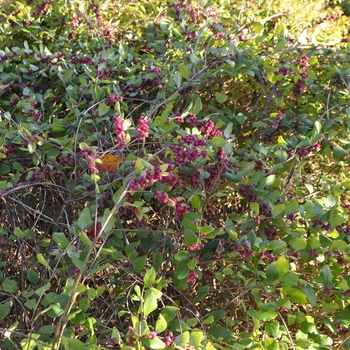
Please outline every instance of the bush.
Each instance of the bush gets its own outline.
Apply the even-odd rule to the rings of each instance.
[[[348,19],[339,9],[322,9],[329,17],[314,17],[301,24],[285,11],[283,2],[261,1],[249,4],[244,1],[190,2],[119,2],[33,1],[5,5],[1,18],[1,59],[0,180],[2,221],[0,265],[2,341],[5,349],[233,349],[323,349],[339,346],[349,348],[349,233],[349,124],[350,119]]]

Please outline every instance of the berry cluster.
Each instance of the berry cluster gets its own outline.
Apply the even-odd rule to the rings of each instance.
[[[124,130],[123,121],[120,117],[115,115],[114,117],[113,115],[114,131],[116,135],[118,146],[118,148],[122,148],[124,144],[125,136]]]
[[[215,127],[214,122],[211,120],[207,120],[205,121],[201,121],[203,122],[199,123],[198,129],[205,135],[210,138],[213,138],[214,136],[218,136],[222,135],[222,131],[216,128]]]
[[[97,238],[98,237],[100,236],[100,232],[102,227],[102,223],[99,221],[96,222],[88,228],[84,229],[84,233],[88,236],[90,240],[94,242]],[[100,238],[101,240],[101,237]]]
[[[238,252],[238,253],[237,257],[239,262],[244,263],[249,262],[251,261],[251,257],[255,255],[255,251],[250,248],[251,247],[246,247],[240,244],[236,244],[232,246],[232,251]]]
[[[165,338],[165,343],[167,347],[171,347],[171,346],[175,340],[176,338],[171,331],[170,331]]]
[[[137,139],[143,139],[147,137],[148,137],[149,131],[149,127],[146,120],[144,116],[141,116],[138,122],[138,126],[136,130],[137,132]]]
[[[115,102],[121,102],[123,101],[123,97],[119,95],[112,93],[107,96],[107,101],[108,105],[113,106],[117,103]]]
[[[189,273],[187,280],[187,283],[190,285],[194,285],[199,276],[198,275],[194,270],[190,270]]]

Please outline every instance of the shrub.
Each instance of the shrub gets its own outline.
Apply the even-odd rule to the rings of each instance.
[[[29,1],[7,5],[1,16],[1,41],[7,45],[0,52],[1,89],[0,176],[2,222],[0,267],[2,338],[4,349],[207,349],[324,349],[336,346],[348,348],[349,276],[349,172],[349,45],[347,41],[347,17],[338,9],[321,9],[331,17],[311,17],[301,26],[283,7],[283,2],[176,2],[60,2]]]

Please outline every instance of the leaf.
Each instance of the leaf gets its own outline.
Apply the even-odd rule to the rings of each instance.
[[[202,109],[202,102],[200,97],[198,95],[195,100],[195,104],[193,109],[193,113],[198,114]]]
[[[196,244],[198,240],[198,238],[196,234],[191,230],[185,229],[184,234],[184,242],[186,247],[190,245],[191,244]]]
[[[223,137],[219,136],[215,136],[210,140],[212,141],[210,141],[213,146],[218,147],[224,147],[226,143],[226,141]]]
[[[149,348],[152,349],[164,349],[166,348],[166,344],[158,337],[156,337],[154,338],[149,340]]]
[[[214,324],[216,325],[211,326],[209,330],[209,332],[214,338],[218,340],[222,340],[230,338],[232,335],[231,331],[218,324]]]
[[[41,253],[38,253],[36,256],[39,263],[48,268],[49,269],[51,269],[49,265],[46,261],[44,257]]]
[[[216,92],[215,95],[215,97],[218,103],[220,103],[220,104],[225,102],[228,98],[228,96],[227,95],[222,93]]]
[[[88,207],[85,207],[80,214],[78,221],[78,226],[83,230],[89,226],[92,222],[90,211]]]
[[[68,338],[64,336],[63,335],[61,339],[62,345],[63,345],[65,350],[85,350],[85,346],[84,343],[77,339],[72,338]]]
[[[289,262],[286,258],[285,255],[281,255],[276,262],[276,267],[281,277],[289,271]]]
[[[157,309],[158,305],[158,300],[162,295],[163,293],[160,291],[154,288],[150,288],[152,289],[147,290],[144,296],[144,303],[143,312],[145,316],[147,316],[155,310]]]
[[[176,72],[173,76],[173,78],[175,82],[177,88],[179,89],[181,85],[182,79],[182,75],[180,71]]]
[[[279,323],[276,321],[272,321],[268,323],[267,323],[265,327],[267,333],[274,337],[276,337],[278,335],[279,329]]]
[[[256,163],[254,162],[250,162],[252,163],[248,163],[243,167],[242,168],[237,174],[239,176],[244,176],[250,174],[251,174],[251,173],[254,169],[256,165]]]
[[[291,247],[296,251],[300,251],[306,249],[307,245],[307,243],[306,239],[300,238],[301,237],[297,237],[291,241]]]
[[[168,324],[165,318],[162,314],[159,314],[158,318],[156,322],[155,331],[158,335],[159,334],[163,332],[167,329],[168,325]]]
[[[201,345],[203,340],[204,336],[202,331],[198,329],[194,329],[190,334],[190,338],[189,345],[195,346],[196,347]]]
[[[332,277],[331,270],[329,266],[330,265],[324,265],[321,269],[320,280],[321,278],[321,283],[325,286],[330,286],[332,283]]]
[[[172,306],[166,306],[161,310],[161,314],[165,317],[163,318],[168,322],[172,321],[177,315],[180,309],[178,307]]]
[[[147,287],[155,283],[156,276],[156,272],[154,268],[152,267],[146,271],[144,278],[144,286]]]
[[[69,242],[64,233],[60,232],[54,232],[52,236],[53,239],[60,248],[65,249],[69,244]]]
[[[5,302],[5,303],[0,305],[0,320],[2,320],[7,316],[10,311],[11,307],[11,302]]]
[[[110,109],[110,107],[105,104],[106,103],[100,102],[99,105],[98,112],[100,117],[106,114]]]
[[[315,307],[317,306],[317,299],[316,292],[310,287],[306,287],[302,289],[303,292],[307,297],[311,305]]]
[[[284,213],[285,209],[285,204],[281,204],[277,205],[274,205],[272,209],[271,210],[273,217],[277,217],[282,215]]]
[[[144,256],[139,257],[134,260],[132,265],[135,272],[140,273],[141,273],[146,263],[147,257],[146,255]]]
[[[37,272],[33,270],[27,270],[27,278],[31,283],[36,284],[37,284],[39,280],[39,276]]]
[[[293,288],[289,288],[288,291],[288,295],[291,300],[292,301],[296,303],[300,303],[300,304],[304,305],[307,303],[307,299],[305,294],[300,290]]]
[[[275,281],[279,279],[279,273],[276,267],[276,264],[274,263],[272,264],[267,265],[266,271],[266,275],[267,279],[271,281]]]

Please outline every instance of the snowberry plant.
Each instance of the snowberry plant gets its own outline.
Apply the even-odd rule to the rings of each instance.
[[[283,1],[96,1],[29,1],[2,3],[0,15],[0,243],[0,342],[3,349],[44,350],[123,349],[186,349],[197,350],[232,349],[316,349],[349,348],[350,280],[348,270],[350,259],[349,135],[350,115],[349,17],[338,6],[327,8],[322,1],[312,1],[318,11],[298,11],[306,3],[293,2],[288,11]]]

